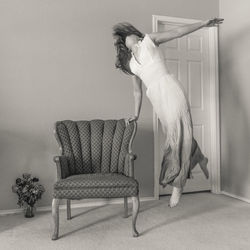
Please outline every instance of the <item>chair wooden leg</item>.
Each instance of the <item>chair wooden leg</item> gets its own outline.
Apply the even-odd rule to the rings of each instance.
[[[138,231],[136,229],[136,221],[139,210],[140,203],[139,202],[139,196],[135,196],[133,197],[132,198],[133,207],[132,214],[132,223],[133,237],[138,237],[139,235]]]
[[[54,198],[52,202],[52,210],[53,226],[54,227],[53,229],[54,231],[53,230],[52,240],[56,240],[58,239],[59,227],[59,207],[60,199],[56,199]]]
[[[70,220],[71,218],[71,200],[67,199],[67,220]]]
[[[124,216],[122,217],[127,218],[128,216],[128,198],[126,197],[124,197]]]

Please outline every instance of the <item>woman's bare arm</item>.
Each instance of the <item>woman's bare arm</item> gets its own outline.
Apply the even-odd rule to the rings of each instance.
[[[134,94],[135,112],[134,117],[129,118],[127,121],[128,122],[132,122],[130,121],[137,120],[139,118],[141,107],[143,94],[142,89],[142,82],[140,78],[135,75],[133,75],[132,78]]]
[[[142,82],[140,78],[136,76],[132,76],[134,92],[135,108],[135,116],[138,118],[140,114],[141,107],[142,101],[142,94],[143,96],[142,89]]]
[[[160,44],[174,39],[179,38],[183,36],[193,32],[204,27],[208,27],[213,26],[217,24],[221,24],[224,19],[218,18],[213,18],[215,19],[210,19],[208,20],[195,23],[181,26],[167,31],[161,32],[154,32],[149,34],[150,38],[154,41],[156,45],[160,45]]]

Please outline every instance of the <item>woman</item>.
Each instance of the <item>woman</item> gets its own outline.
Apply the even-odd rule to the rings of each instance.
[[[164,147],[164,154],[161,166],[161,170],[159,182],[164,187],[168,184],[173,186],[172,194],[170,199],[169,206],[173,207],[177,205],[180,199],[186,180],[191,177],[191,171],[198,162],[207,179],[208,175],[207,164],[208,160],[202,153],[196,141],[193,137],[193,129],[189,103],[184,90],[180,82],[169,71],[166,66],[162,51],[158,46],[161,44],[188,34],[204,27],[208,27],[222,23],[223,19],[217,18],[212,19],[178,27],[167,31],[150,33],[143,34],[133,26],[127,22],[118,24],[113,27],[113,34],[117,51],[116,67],[125,73],[132,75],[134,87],[135,107],[135,116],[127,120],[127,122],[138,119],[140,112],[142,100],[142,81],[146,87],[146,95],[150,100],[157,115],[162,125],[163,131],[166,136]]]

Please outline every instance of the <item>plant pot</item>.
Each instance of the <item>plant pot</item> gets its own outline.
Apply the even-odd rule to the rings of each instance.
[[[31,206],[28,205],[25,209],[25,216],[26,218],[30,218],[34,217],[34,208],[35,207]]]

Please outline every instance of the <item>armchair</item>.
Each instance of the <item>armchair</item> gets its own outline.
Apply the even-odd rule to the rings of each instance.
[[[124,198],[124,218],[128,217],[128,211],[127,198],[132,197],[133,210],[132,213],[132,230],[134,238],[139,235],[136,229],[136,221],[139,209],[139,185],[137,181],[134,177],[134,162],[136,155],[132,153],[132,143],[136,133],[137,127],[136,120],[126,125],[125,119],[115,120],[102,120],[97,119],[88,121],[74,121],[68,120],[56,122],[54,132],[60,148],[61,155],[53,157],[57,167],[57,179],[53,189],[52,214],[54,230],[53,229],[52,240],[58,239],[59,229],[59,204],[61,199],[67,199],[67,219],[71,219],[71,215],[70,200],[78,200],[86,198]]]

